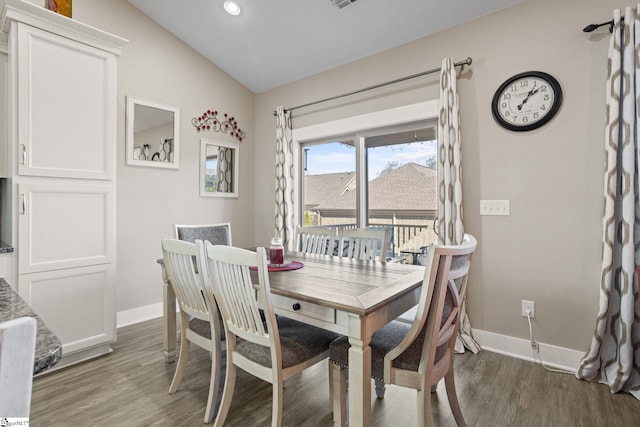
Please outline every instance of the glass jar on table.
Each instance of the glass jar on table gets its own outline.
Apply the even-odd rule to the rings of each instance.
[[[281,238],[276,237],[271,240],[271,244],[269,250],[269,263],[272,265],[284,265],[284,249],[283,244]]]

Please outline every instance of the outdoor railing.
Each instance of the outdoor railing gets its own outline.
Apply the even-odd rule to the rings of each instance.
[[[399,256],[401,250],[411,250],[420,249],[420,247],[432,244],[437,243],[437,236],[434,231],[432,225],[418,224],[398,224],[370,223],[369,226],[374,227],[387,227],[392,231],[389,237],[393,256]],[[348,228],[346,229],[356,228],[356,224],[331,224],[339,229],[342,228]]]

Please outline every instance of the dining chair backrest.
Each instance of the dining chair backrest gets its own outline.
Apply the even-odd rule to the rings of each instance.
[[[30,409],[36,338],[37,321],[30,317],[22,317],[0,323],[0,412],[1,416],[29,418]]]
[[[375,260],[386,261],[386,254],[388,246],[388,229],[381,227],[366,227],[368,228],[340,229],[339,236],[339,248],[338,252],[339,256],[344,257],[370,261]]]
[[[441,379],[446,377],[447,394],[458,425],[464,425],[453,383],[453,355],[460,319],[461,310],[465,302],[471,258],[477,246],[477,241],[472,235],[465,234],[463,242],[459,245],[433,245],[427,253],[426,268],[417,310],[416,318],[401,342],[384,356],[384,383],[395,384],[420,390],[427,390]]]
[[[335,243],[336,243],[336,227],[312,226],[308,226],[306,227],[297,227],[297,237],[296,250],[303,253],[319,255],[333,255]]]
[[[213,295],[210,290],[206,288],[204,284],[203,275],[197,273],[201,268],[198,250],[196,244],[191,242],[174,239],[162,238],[163,257],[166,269],[170,282],[174,289],[180,308],[191,316],[209,321],[209,303],[214,302]]]
[[[280,427],[282,420],[283,393],[284,381],[316,363],[328,357],[330,344],[339,335],[283,316],[276,317],[271,299],[266,252],[261,246],[254,252],[238,248],[207,243],[205,245],[209,279],[222,313],[226,336],[227,361],[223,395],[213,427],[223,426],[231,404],[236,378],[236,366],[272,385],[272,427]],[[256,270],[254,276],[251,270]]]
[[[433,245],[428,249],[426,266],[415,317],[410,325],[403,321],[393,320],[374,332],[370,342],[371,354],[371,375],[376,381],[376,393],[379,398],[384,398],[384,384],[393,384],[417,390],[418,418],[417,427],[432,426],[431,401],[430,392],[444,377],[447,395],[456,424],[460,427],[466,426],[456,395],[453,364],[454,347],[459,326],[461,308],[465,300],[468,276],[472,255],[478,243],[472,235],[465,235],[462,245]],[[345,337],[340,337],[331,343],[330,367],[332,380],[334,425],[345,425],[346,381],[345,371],[348,366],[349,340]]]
[[[239,248],[206,244],[206,253],[211,281],[211,285],[218,300],[225,326],[231,332],[237,337],[263,346],[275,348],[279,345],[277,327],[274,310],[271,301],[267,265],[266,250],[261,247],[254,252]],[[250,267],[257,268],[258,279],[255,284],[251,277]]]
[[[179,240],[185,240],[193,243],[198,239],[209,242],[215,245],[232,245],[231,228],[231,223],[219,223],[217,224],[187,225],[175,224],[174,228],[175,232],[175,238]]]
[[[183,378],[189,354],[189,344],[193,343],[211,353],[211,372],[209,394],[204,417],[205,424],[213,420],[215,404],[219,393],[221,356],[221,349],[220,342],[222,337],[219,311],[212,291],[209,285],[207,266],[204,260],[204,246],[202,240],[198,239],[193,243],[182,240],[163,238],[162,242],[163,258],[167,276],[177,298],[180,310],[180,352],[173,380],[170,386],[169,393],[176,392]]]

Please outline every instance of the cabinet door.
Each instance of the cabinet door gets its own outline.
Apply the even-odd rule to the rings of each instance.
[[[63,181],[58,180],[54,183],[37,182],[19,185],[18,216],[19,239],[18,256],[19,274],[31,273],[58,269],[109,263],[114,262],[115,240],[115,217],[113,184],[107,182]]]
[[[112,265],[99,265],[89,267],[84,267],[30,274],[21,274],[18,280],[19,294],[42,319],[61,341],[63,345],[63,356],[94,346],[115,340],[116,331],[112,284]]]
[[[10,172],[8,166],[8,129],[7,125],[8,121],[8,95],[7,87],[8,69],[8,59],[6,51],[7,47],[5,42],[0,39],[0,177],[8,177]]]
[[[18,152],[18,174],[25,175],[99,179],[113,179],[115,166],[116,60],[112,54],[19,22],[12,30],[17,32],[16,56],[11,58],[14,75],[12,81],[16,86]]]

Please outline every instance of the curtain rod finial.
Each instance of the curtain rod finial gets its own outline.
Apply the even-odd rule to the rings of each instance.
[[[613,30],[614,22],[613,20],[598,24],[590,24],[583,28],[582,32],[592,32],[600,27],[607,25],[609,28],[609,32],[613,34]]]

